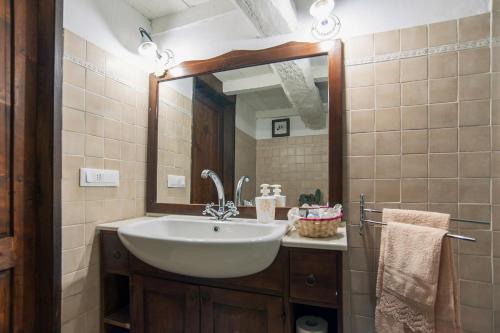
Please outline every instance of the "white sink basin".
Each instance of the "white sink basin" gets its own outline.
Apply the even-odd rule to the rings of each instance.
[[[209,278],[226,278],[250,275],[265,269],[273,262],[278,252],[281,240],[287,229],[287,225],[283,223],[261,224],[248,220],[237,219],[233,221],[218,222],[200,217],[174,217],[170,216],[147,221],[142,221],[129,225],[123,226],[118,229],[118,235],[125,246],[130,252],[143,261],[153,266],[171,272],[191,276]]]

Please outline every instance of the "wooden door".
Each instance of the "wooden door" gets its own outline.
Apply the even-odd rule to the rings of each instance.
[[[12,21],[12,10],[10,1],[4,0],[0,0],[0,332],[11,332],[11,316],[13,311],[12,296],[13,270],[15,262],[13,250],[12,223],[11,218],[12,214],[11,195],[10,187],[11,185],[11,162],[12,127],[11,124],[12,117],[11,98],[11,69],[12,65],[11,60],[12,53],[10,47],[11,43]]]
[[[199,323],[200,316],[199,287],[187,284],[147,277],[135,274],[132,278],[131,319],[131,333],[199,333],[200,328]]]
[[[227,97],[222,93],[222,89],[213,86],[222,83],[212,75],[195,78],[193,99],[192,142],[191,203],[197,203],[201,204],[211,202],[217,203],[217,193],[212,180],[200,179],[201,170],[208,169],[215,171],[223,182],[226,200],[233,200],[234,178],[235,121],[235,99]]]
[[[207,287],[200,287],[201,299],[201,333],[253,333],[257,332],[262,333],[283,333],[285,320],[283,303],[283,299],[278,297]]]

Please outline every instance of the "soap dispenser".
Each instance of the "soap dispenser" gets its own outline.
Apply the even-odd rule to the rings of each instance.
[[[269,195],[270,193],[269,184],[261,184],[261,196],[255,198],[255,201],[257,217],[258,222],[265,223],[270,223],[275,220],[275,216],[276,200],[274,196]]]
[[[276,207],[285,207],[286,205],[286,196],[285,196],[281,194],[282,190],[281,189],[281,185],[277,184],[273,185],[270,186],[273,187],[273,193],[276,200]]]

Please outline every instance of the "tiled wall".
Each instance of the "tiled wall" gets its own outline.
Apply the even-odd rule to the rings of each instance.
[[[309,136],[301,136],[277,138],[257,140],[257,185],[264,183],[282,185],[282,193],[287,196],[287,206],[292,206],[297,205],[300,194],[307,194],[314,193],[316,189],[320,189],[322,196],[322,203],[328,202],[328,135],[311,135]],[[256,193],[260,193],[258,188]]]
[[[460,282],[461,308],[464,331],[481,333],[500,332],[500,284],[500,244],[500,178],[500,137],[500,72],[500,11],[458,20],[357,37],[346,42],[345,183],[345,202],[349,224],[349,250],[345,262],[345,308],[347,332],[360,333],[372,332],[375,301],[374,290],[379,250],[380,228],[372,227],[361,238],[358,233],[359,217],[359,195],[364,192],[371,207],[396,207],[447,212],[455,217],[492,221],[491,226],[462,223],[452,225],[458,233],[478,238],[476,243],[454,241],[455,262]],[[369,216],[378,220],[382,216]]]
[[[165,84],[161,84],[159,88],[159,113],[158,136],[158,164],[157,193],[159,202],[190,204],[191,174],[192,106],[192,100],[179,93]],[[185,187],[181,188],[168,188],[167,183],[168,175],[172,175],[185,176]]]
[[[100,301],[99,278],[99,252],[95,229],[96,225],[103,222],[144,215],[145,172],[147,127],[148,85],[147,75],[124,63],[69,31],[64,31],[63,105],[63,128],[62,137],[63,151],[62,210],[62,332],[94,333],[99,332]],[[120,171],[120,187],[79,188],[79,171],[81,167],[115,169]]]
[[[235,130],[235,192],[238,181],[241,176],[245,176],[249,177],[250,181],[243,184],[241,200],[254,200],[258,191],[256,193],[256,151],[257,143],[256,139],[237,128]]]

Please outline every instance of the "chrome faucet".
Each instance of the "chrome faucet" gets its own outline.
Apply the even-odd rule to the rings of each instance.
[[[237,184],[236,192],[235,197],[235,201],[237,206],[241,206],[242,205],[241,200],[241,196],[242,188],[244,183],[248,183],[250,181],[249,177],[245,176],[241,176]]]
[[[213,171],[208,169],[204,169],[201,174],[201,179],[207,179],[210,177],[215,184],[218,196],[218,210],[214,209],[215,203],[208,203],[202,213],[204,215],[210,215],[220,221],[223,221],[227,219],[232,216],[237,216],[239,213],[234,203],[230,201],[225,202],[225,198],[223,185],[220,179],[217,174]]]

